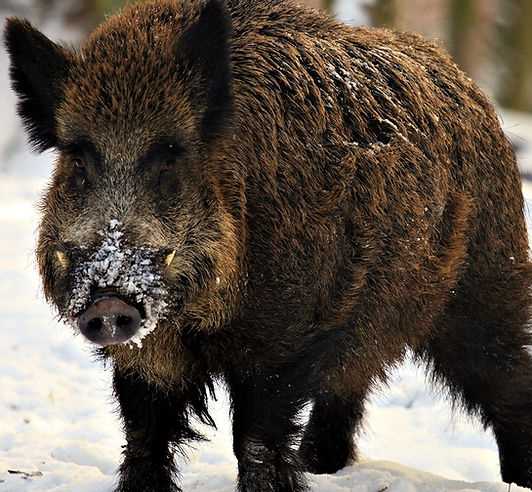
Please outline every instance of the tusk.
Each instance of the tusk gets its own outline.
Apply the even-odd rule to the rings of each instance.
[[[67,256],[63,251],[57,250],[55,252],[56,259],[64,270],[68,269],[69,265],[69,261]]]
[[[174,251],[167,256],[165,260],[165,263],[168,268],[172,263],[175,257],[176,253],[175,249]]]

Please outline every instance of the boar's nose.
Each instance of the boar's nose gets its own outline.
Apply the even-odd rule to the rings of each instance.
[[[108,296],[97,299],[79,318],[78,325],[81,333],[89,340],[103,347],[122,343],[127,341],[133,337],[140,327],[141,317],[139,310],[115,296]]]

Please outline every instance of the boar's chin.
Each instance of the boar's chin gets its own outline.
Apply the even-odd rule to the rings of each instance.
[[[121,297],[128,299],[140,308],[143,315],[140,327],[135,336],[126,342],[141,346],[143,338],[150,334],[166,316],[169,303],[169,295],[160,270],[159,252],[146,247],[133,247],[128,245],[121,224],[118,220],[111,220],[105,230],[99,232],[101,239],[100,247],[92,252],[86,251],[85,256],[73,270],[72,293],[66,309],[65,317],[70,323],[77,326],[78,317],[87,309],[94,299],[95,292],[104,289],[111,290]]]

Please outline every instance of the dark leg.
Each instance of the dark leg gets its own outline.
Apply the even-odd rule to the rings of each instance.
[[[232,398],[233,418],[234,452],[239,464],[239,480],[238,487],[240,492],[300,492],[307,490],[298,456],[293,444],[300,431],[300,427],[295,419],[304,402],[299,398],[297,389],[282,381],[278,375],[252,379],[245,379],[232,375],[227,378]]]
[[[119,403],[127,441],[123,462],[120,468],[120,478],[116,492],[176,492],[182,490],[173,482],[177,472],[172,453],[188,440],[200,438],[189,426],[189,411],[192,405],[201,414],[206,416],[206,396],[203,389],[192,391],[162,391],[159,387],[147,383],[138,375],[122,375],[115,371],[114,380],[114,388]]]
[[[517,276],[501,283],[488,282],[458,294],[437,328],[437,334],[418,354],[433,367],[435,379],[447,385],[452,395],[459,398],[468,412],[480,416],[485,426],[492,426],[499,448],[502,479],[508,483],[515,483],[524,487],[532,487],[532,358],[527,348],[532,342],[528,327],[528,274],[524,273],[521,282]]]
[[[332,394],[325,394],[317,397],[302,441],[299,453],[307,471],[316,474],[332,474],[343,468],[356,459],[356,454],[353,437],[363,417],[364,405],[364,395],[357,397],[342,397]]]

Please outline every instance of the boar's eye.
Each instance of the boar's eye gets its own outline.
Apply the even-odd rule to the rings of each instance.
[[[179,145],[174,143],[166,144],[164,148],[160,153],[161,163],[161,168],[171,169],[176,166],[177,161],[183,157],[184,151],[183,147]]]
[[[82,188],[86,186],[87,180],[87,170],[84,161],[80,158],[74,158],[72,161],[73,173],[74,181],[77,187]]]
[[[153,143],[143,157],[139,160],[140,169],[151,174],[153,178],[160,188],[165,188],[173,189],[177,178],[177,172],[183,160],[184,153],[184,148],[178,143],[173,140],[161,139],[163,140]]]

